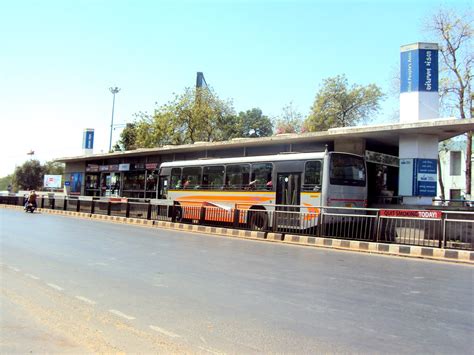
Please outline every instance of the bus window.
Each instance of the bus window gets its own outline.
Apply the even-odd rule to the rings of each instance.
[[[251,180],[249,184],[251,189],[262,190],[272,189],[273,185],[272,181],[272,177],[273,163],[256,163],[252,165],[252,169]]]
[[[330,155],[330,168],[329,170],[330,184],[335,185],[362,186],[366,186],[366,176],[364,160],[360,157],[343,154],[334,153]]]
[[[244,187],[248,187],[250,174],[250,164],[238,164],[234,165],[226,165],[226,179],[225,188],[230,189],[236,190],[240,190],[244,188]]]
[[[182,180],[183,188],[186,189],[199,189],[201,181],[202,169],[201,167],[184,167],[183,170]]]
[[[203,168],[202,187],[204,189],[222,189],[224,184],[224,166],[206,166]]]
[[[174,168],[172,169],[171,170],[171,189],[180,189],[182,188],[181,177],[181,168]]]
[[[322,167],[321,161],[308,161],[305,165],[303,191],[321,191],[321,165]]]

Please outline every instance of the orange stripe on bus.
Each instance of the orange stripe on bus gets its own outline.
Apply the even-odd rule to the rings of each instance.
[[[250,203],[251,202],[265,202],[269,201],[273,199],[273,197],[253,196],[212,196],[200,195],[198,196],[184,196],[176,198],[177,201],[181,201],[185,202],[189,201],[196,202],[239,202],[241,203],[246,202]]]

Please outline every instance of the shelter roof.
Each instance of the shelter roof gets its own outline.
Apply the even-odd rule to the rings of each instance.
[[[424,120],[412,122],[402,122],[383,124],[352,127],[335,128],[325,131],[300,134],[285,134],[260,138],[240,138],[219,142],[197,142],[193,144],[179,145],[171,145],[154,148],[144,148],[128,151],[96,154],[57,158],[57,162],[78,162],[88,160],[155,155],[190,152],[204,149],[213,150],[227,148],[235,148],[281,144],[289,144],[311,142],[329,142],[340,139],[349,138],[363,138],[394,146],[398,146],[400,135],[428,135],[437,136],[439,142],[474,130],[474,119],[443,118],[443,119]]]

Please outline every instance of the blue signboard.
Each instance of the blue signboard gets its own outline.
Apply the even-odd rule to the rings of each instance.
[[[399,194],[402,196],[425,196],[434,197],[437,193],[437,159],[432,159],[409,158],[407,159],[400,159],[399,182]]]
[[[93,149],[94,139],[94,130],[86,130],[84,131],[83,140],[83,149]]]
[[[401,52],[400,93],[420,91],[429,92],[438,92],[438,51],[434,49],[415,49]]]
[[[416,173],[416,183],[414,183],[414,196],[430,196],[434,197],[437,193],[437,159],[415,159],[414,169]]]

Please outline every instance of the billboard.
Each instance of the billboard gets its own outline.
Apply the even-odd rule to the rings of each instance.
[[[70,186],[70,192],[72,193],[79,194],[81,193],[82,181],[82,176],[83,174],[79,172],[75,172],[77,173],[71,173],[70,176],[69,180]]]
[[[403,46],[401,50],[400,85],[400,92],[438,92],[438,52],[437,45],[433,44],[428,44],[418,43],[420,44]]]
[[[61,186],[62,180],[62,176],[60,175],[45,175],[44,178],[44,184],[43,184],[45,188],[60,188]]]

